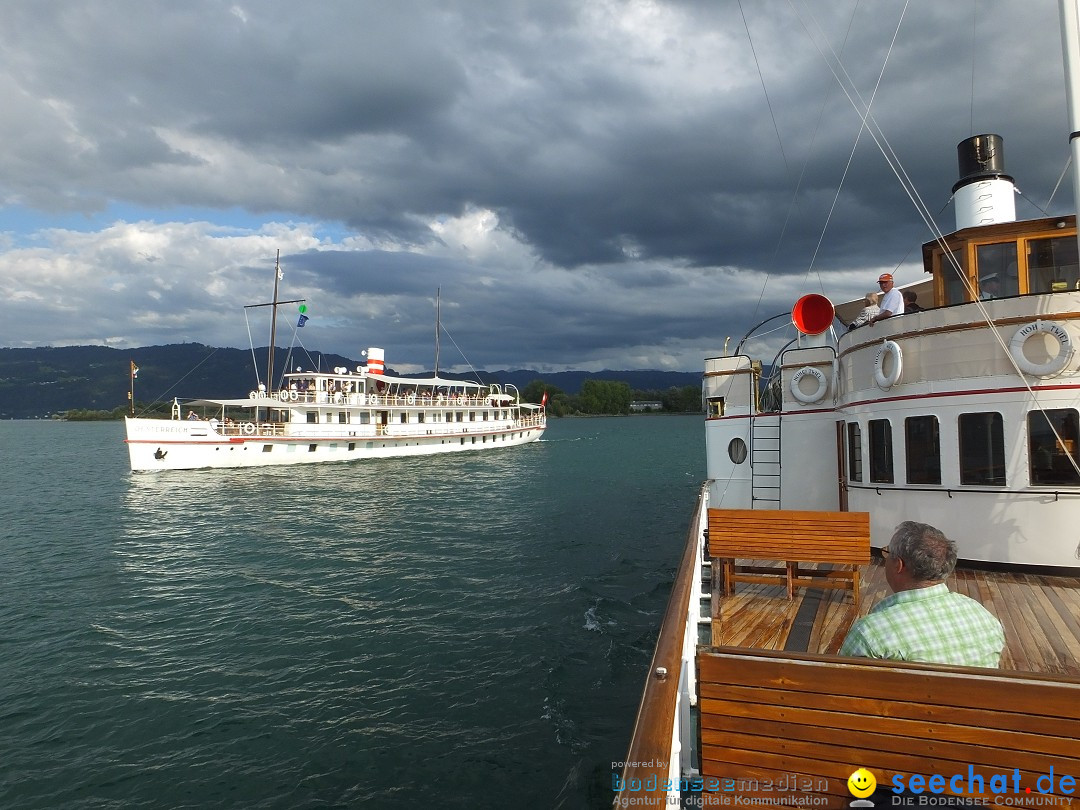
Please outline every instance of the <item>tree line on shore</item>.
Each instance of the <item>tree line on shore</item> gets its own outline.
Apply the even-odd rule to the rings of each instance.
[[[580,415],[626,415],[631,413],[631,403],[636,401],[659,402],[663,413],[698,413],[702,411],[700,386],[671,387],[665,390],[649,390],[633,389],[626,382],[588,379],[584,381],[578,394],[568,394],[538,378],[522,389],[522,399],[527,402],[540,403],[546,391],[548,414],[556,417]]]

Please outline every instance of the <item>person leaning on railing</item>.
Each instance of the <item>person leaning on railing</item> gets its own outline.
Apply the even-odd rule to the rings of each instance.
[[[886,579],[893,593],[876,604],[870,613],[854,622],[839,651],[839,655],[980,667],[998,667],[1005,642],[1004,631],[1000,621],[976,600],[949,590],[945,581],[954,569],[957,558],[956,545],[937,529],[926,524],[906,520],[898,526],[887,547],[882,548]]]
[[[899,290],[895,289],[892,273],[884,273],[879,276],[878,284],[881,290],[882,297],[879,304],[879,313],[867,321],[871,327],[877,322],[905,312],[905,306],[904,299]]]
[[[848,331],[853,330],[865,325],[873,318],[879,314],[880,310],[878,305],[879,293],[875,292],[870,292],[864,298],[865,306],[859,314],[848,326]]]

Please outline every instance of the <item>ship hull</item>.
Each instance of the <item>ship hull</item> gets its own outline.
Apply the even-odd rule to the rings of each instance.
[[[232,435],[204,420],[175,420],[126,418],[127,446],[132,470],[136,472],[212,468],[239,468],[356,461],[370,459],[419,456],[501,449],[530,443],[542,438],[544,425],[494,427],[486,430],[396,435],[375,435],[375,431],[345,430],[334,433],[309,431],[307,435],[281,434],[289,426],[242,423],[236,428],[240,435]],[[253,426],[250,435],[244,432],[246,425]]]

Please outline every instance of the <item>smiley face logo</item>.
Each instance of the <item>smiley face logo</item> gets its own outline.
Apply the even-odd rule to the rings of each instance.
[[[864,768],[859,768],[848,778],[848,788],[851,794],[857,798],[865,798],[871,795],[875,790],[877,786],[876,778],[870,771]]]

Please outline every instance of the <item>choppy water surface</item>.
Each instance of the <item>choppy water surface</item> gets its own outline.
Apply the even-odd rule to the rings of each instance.
[[[623,759],[640,690],[704,465],[700,418],[649,416],[624,419],[555,420],[541,443],[492,453],[281,469],[129,474],[120,425],[0,421],[5,522],[0,535],[0,805],[6,808],[107,807],[610,807],[611,761]]]

